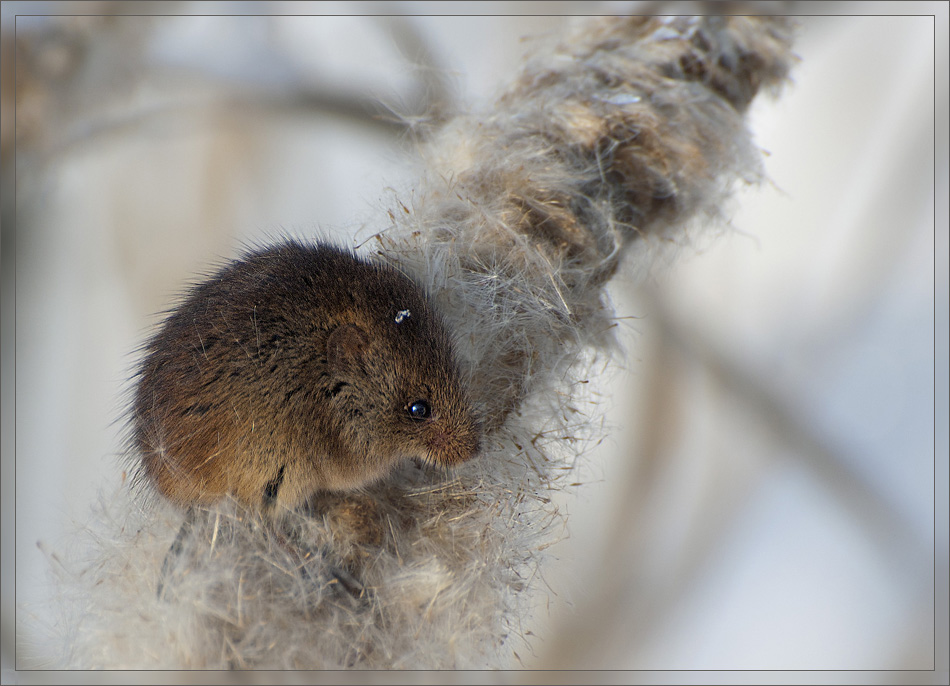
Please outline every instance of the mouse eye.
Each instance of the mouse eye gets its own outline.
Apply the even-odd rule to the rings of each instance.
[[[415,420],[423,420],[431,416],[431,409],[427,400],[420,399],[413,402],[406,407],[406,409],[410,417]]]

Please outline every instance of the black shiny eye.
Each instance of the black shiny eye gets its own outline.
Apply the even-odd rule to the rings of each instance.
[[[412,419],[417,420],[423,420],[427,418],[431,415],[431,409],[427,400],[419,399],[408,405],[406,409]]]

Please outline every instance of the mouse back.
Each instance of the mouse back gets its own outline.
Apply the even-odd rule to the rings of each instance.
[[[328,245],[289,241],[279,245],[252,251],[192,288],[145,346],[133,405],[132,434],[145,476],[168,498],[183,505],[210,502],[228,493],[249,504],[280,502],[293,506],[318,490],[349,490],[382,478],[400,461],[411,457],[443,468],[458,464],[476,454],[480,431],[459,375],[450,338],[423,290],[395,268],[357,257],[351,252]]]

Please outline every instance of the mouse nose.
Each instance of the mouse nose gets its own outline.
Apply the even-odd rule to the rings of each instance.
[[[430,456],[434,462],[444,465],[450,465],[459,464],[472,458],[477,454],[480,444],[477,430],[468,426],[447,428],[442,426],[434,426],[427,436],[425,442]]]

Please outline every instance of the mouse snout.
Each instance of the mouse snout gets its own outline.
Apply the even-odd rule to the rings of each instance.
[[[436,424],[430,427],[424,440],[429,459],[433,462],[445,466],[459,464],[466,461],[475,456],[479,448],[479,432],[474,426],[448,426]]]

